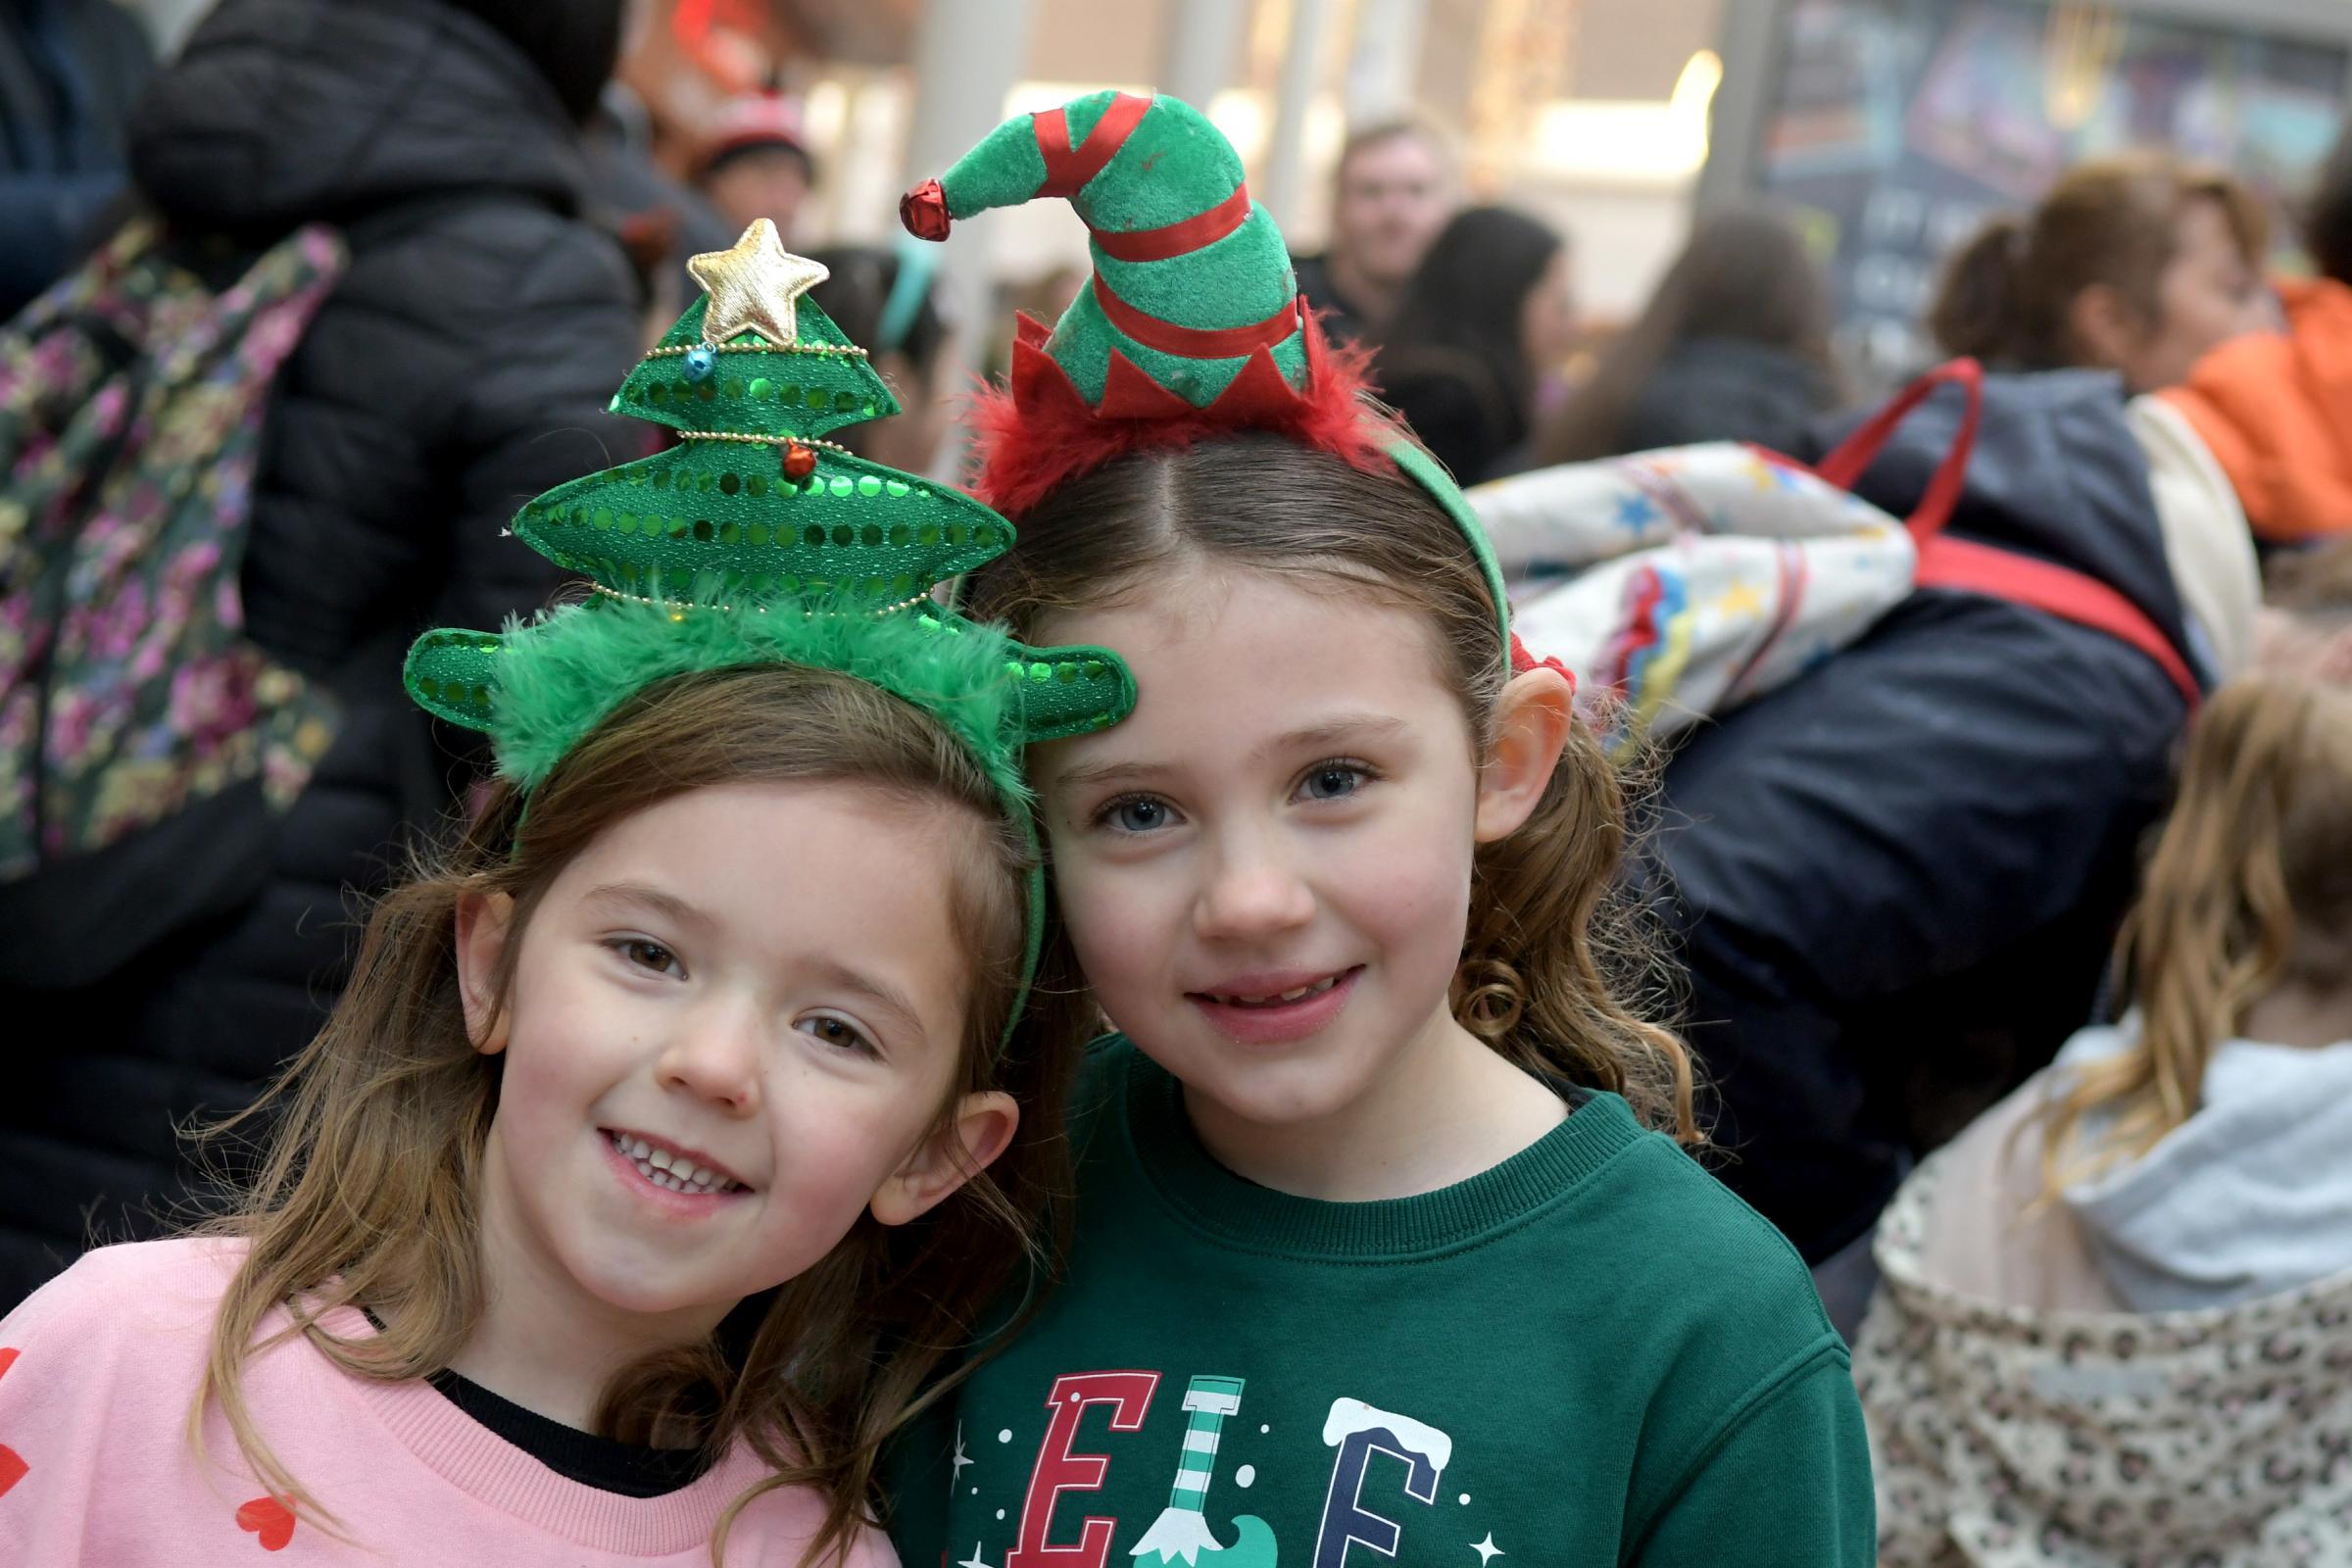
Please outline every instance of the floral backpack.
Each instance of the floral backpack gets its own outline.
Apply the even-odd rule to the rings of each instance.
[[[139,220],[0,332],[0,889],[23,889],[40,873],[93,857],[173,816],[236,791],[253,792],[274,813],[298,796],[337,731],[337,708],[323,688],[272,661],[246,636],[239,588],[256,457],[272,380],[347,263],[345,242],[326,226],[304,226],[266,251],[234,285],[217,294],[177,261],[156,225]]]

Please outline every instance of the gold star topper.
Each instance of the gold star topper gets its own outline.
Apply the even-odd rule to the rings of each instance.
[[[745,330],[755,331],[777,348],[792,348],[798,341],[797,301],[802,294],[830,275],[825,267],[785,251],[772,221],[763,218],[755,220],[731,249],[693,256],[687,264],[690,273],[709,295],[702,331],[705,343],[725,344]]]

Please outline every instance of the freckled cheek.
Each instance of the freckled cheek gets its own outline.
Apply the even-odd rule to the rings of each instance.
[[[1381,862],[1376,873],[1354,880],[1346,899],[1351,919],[1395,956],[1426,946],[1446,953],[1448,963],[1458,951],[1466,921],[1468,874],[1467,858],[1400,857]]]
[[[776,1127],[782,1180],[777,1185],[787,1206],[805,1224],[848,1226],[912,1148],[923,1131],[902,1107],[843,1105],[812,1095]]]
[[[1083,968],[1098,987],[1122,977],[1155,970],[1165,961],[1184,921],[1185,896],[1171,877],[1140,873],[1124,875],[1114,868],[1095,867],[1063,879],[1057,888],[1064,919]]]

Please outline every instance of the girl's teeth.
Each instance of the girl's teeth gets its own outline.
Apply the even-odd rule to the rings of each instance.
[[[1228,1005],[1260,1006],[1293,1002],[1327,991],[1336,985],[1339,976],[1334,975],[1307,985],[1270,996],[1216,995],[1213,999]]]
[[[646,1141],[629,1135],[612,1134],[612,1142],[647,1180],[667,1190],[699,1194],[707,1194],[736,1190],[736,1184],[713,1171],[701,1168],[686,1158],[656,1149]]]

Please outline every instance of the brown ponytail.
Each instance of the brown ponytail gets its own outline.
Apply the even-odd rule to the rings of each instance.
[[[2072,326],[2076,300],[2092,286],[2110,286],[2149,332],[2161,324],[2163,276],[2178,253],[2180,215],[2197,201],[2217,203],[2247,264],[2259,269],[2267,244],[2267,220],[2255,196],[2226,172],[2158,153],[2085,163],[2067,172],[2030,214],[1997,216],[1952,257],[1929,316],[1931,332],[1943,351],[2010,368],[2046,369],[2090,363]]]
[[[2188,742],[2178,804],[2158,842],[2118,950],[2141,1026],[2134,1050],[2084,1066],[2047,1111],[2042,1165],[2046,1195],[2145,1152],[2194,1113],[2211,1052],[2238,1030],[2250,1005],[2284,981],[2332,979],[2341,971],[2352,937],[2352,691],[2304,677],[2255,674],[2221,690],[2199,718]],[[2083,1120],[2094,1111],[2113,1116],[2094,1150],[2080,1149]]]
[[[2048,341],[2040,331],[2027,327],[2029,312],[2024,275],[2029,233],[2025,218],[2013,214],[1992,218],[1949,259],[1929,320],[1930,331],[1946,355],[1973,357],[1990,364],[2012,363],[2030,357],[2023,344]]]
[[[1344,587],[1427,616],[1444,676],[1461,701],[1479,757],[1493,744],[1495,711],[1511,670],[1487,585],[1454,524],[1424,490],[1396,473],[1370,473],[1278,436],[1254,434],[1125,457],[1067,483],[1019,517],[1015,549],[976,573],[966,586],[973,612],[1028,632],[1048,610],[1124,604],[1188,561],[1204,559]],[[1633,830],[1630,763],[1606,755],[1590,726],[1579,723],[1534,816],[1515,833],[1477,852],[1464,950],[1450,997],[1457,1021],[1509,1059],[1540,1075],[1622,1094],[1644,1123],[1696,1145],[1692,1072],[1685,1044],[1650,1018],[1663,987],[1615,887]]]

